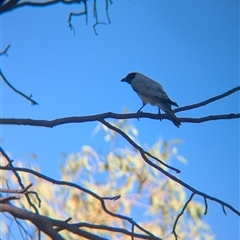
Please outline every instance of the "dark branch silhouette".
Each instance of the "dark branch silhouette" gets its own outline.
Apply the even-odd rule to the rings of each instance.
[[[88,116],[62,118],[48,121],[46,120],[20,119],[0,119],[1,124],[36,126],[47,127],[53,127],[64,124],[73,123],[80,123],[94,121],[98,121],[113,131],[119,134],[137,150],[145,162],[162,173],[169,178],[192,192],[191,196],[176,219],[173,228],[173,234],[177,240],[178,236],[175,230],[178,220],[185,210],[188,204],[192,199],[195,194],[203,197],[205,204],[205,210],[204,214],[207,214],[208,207],[207,200],[211,200],[221,204],[224,213],[226,214],[225,208],[228,208],[240,217],[240,212],[229,204],[219,199],[209,195],[194,188],[176,177],[152,161],[152,159],[174,171],[179,174],[180,170],[167,165],[161,160],[147,152],[138,145],[125,133],[120,129],[114,126],[106,121],[107,118],[118,119],[143,118],[159,119],[159,114],[143,113],[136,113],[118,114],[109,112],[106,113]],[[44,220],[51,222],[59,222],[54,225],[49,225],[46,229],[44,225],[39,226],[38,224],[43,221],[44,216],[40,216],[37,209],[34,204],[32,204],[29,194],[33,193],[36,195],[39,202],[39,208],[41,201],[37,194],[38,193],[28,191],[30,184],[26,188],[23,184],[19,172],[27,172],[54,184],[72,187],[91,195],[100,202],[103,210],[108,214],[112,216],[129,222],[132,226],[132,232],[123,229],[113,228],[106,226],[89,225],[85,224],[88,228],[103,229],[124,233],[132,238],[138,237],[134,231],[134,229],[138,229],[144,232],[143,239],[159,239],[143,228],[130,218],[119,214],[114,213],[108,210],[105,204],[105,200],[118,200],[121,196],[106,197],[102,197],[91,191],[76,184],[64,181],[58,181],[30,169],[24,168],[14,167],[13,162],[4,151],[0,146],[0,153],[6,158],[8,162],[7,166],[0,166],[0,169],[13,172],[17,178],[22,190],[2,190],[2,192],[7,191],[13,193],[23,193],[27,198],[29,203],[35,210],[35,212],[28,220],[38,227],[40,237],[40,231],[42,231],[54,239],[62,239],[59,231],[66,229],[80,236],[90,236],[91,233],[79,229],[80,225],[69,224],[70,218],[64,221],[55,220],[48,218]],[[240,90],[240,87],[236,87],[224,93],[199,103],[175,109],[176,112],[183,111],[203,106],[212,102],[228,96],[233,93]],[[209,116],[201,118],[178,118],[183,122],[187,122],[198,123],[212,120],[229,119],[233,119],[240,118],[240,113],[235,114],[230,114]],[[10,196],[6,199],[2,198],[3,209],[8,209],[11,214],[22,219],[26,219],[24,214],[27,214],[26,211],[21,209],[21,211],[25,211],[22,216],[12,214],[13,209],[9,203],[9,201],[19,199],[19,196]],[[95,235],[90,239],[103,239]],[[38,219],[37,223],[32,219],[33,215]],[[164,113],[161,118],[167,119],[167,117]],[[18,215],[20,211],[14,207],[14,211],[18,211]]]
[[[84,6],[84,10],[80,12],[73,12],[69,14],[68,20],[68,24],[71,30],[73,30],[73,31],[75,35],[75,29],[71,21],[73,16],[80,16],[85,15],[86,17],[86,25],[88,22],[88,15],[87,0],[57,0],[37,1],[29,1],[13,0],[9,0],[2,3],[2,5],[0,2],[0,15],[19,8],[26,7],[47,7],[58,4],[72,5],[73,4],[79,4],[79,6],[82,2]],[[95,19],[95,23],[93,24],[93,28],[96,35],[98,35],[97,31],[96,30],[96,26],[100,24],[104,24],[106,25],[107,23],[99,21],[98,17],[97,8],[97,0],[93,0],[93,16]],[[109,25],[111,22],[109,15],[109,3],[112,4],[112,0],[105,0],[105,7],[106,17]]]
[[[12,171],[16,178],[21,189],[0,189],[1,193],[22,194],[20,195],[11,195],[0,197],[0,212],[9,212],[15,219],[21,219],[28,220],[37,227],[39,240],[41,238],[40,233],[41,231],[53,239],[64,239],[59,232],[66,230],[84,238],[102,240],[107,239],[92,233],[90,229],[97,229],[124,234],[131,237],[132,240],[135,238],[161,240],[135,222],[130,218],[110,211],[106,206],[105,201],[115,201],[119,200],[121,196],[105,197],[107,196],[100,196],[93,192],[76,184],[69,182],[56,180],[30,169],[25,168],[13,167],[13,161],[0,146],[0,153],[6,158],[8,162],[7,166],[0,166],[0,170]],[[48,217],[39,214],[38,209],[41,205],[41,200],[37,193],[29,190],[32,184],[25,186],[22,180],[19,172],[26,172],[57,185],[67,186],[86,193],[90,195],[100,202],[103,210],[110,215],[128,222],[131,224],[131,232],[125,229],[86,223],[70,223],[71,217],[65,220],[58,220]],[[74,123],[81,123],[94,121],[98,121],[111,130],[119,134],[138,151],[144,161],[152,167],[165,175],[169,178],[192,192],[192,193],[175,220],[172,232],[177,240],[179,237],[176,232],[176,228],[179,219],[184,213],[188,205],[196,194],[204,198],[205,210],[204,214],[208,213],[208,200],[214,201],[222,206],[222,210],[226,215],[226,207],[239,216],[240,212],[232,206],[221,200],[196,189],[176,177],[161,167],[162,165],[180,174],[180,170],[168,165],[159,159],[147,152],[133,141],[131,138],[120,129],[107,122],[106,119],[110,118],[115,119],[134,119],[147,118],[156,120],[169,118],[164,114],[161,115],[141,112],[137,113],[118,114],[116,113],[109,112],[105,113],[87,116],[60,118],[52,120],[19,119],[7,118],[0,118],[0,124],[38,126],[50,128],[65,124]],[[68,24],[70,29],[75,33],[75,29],[72,23],[72,18],[85,15],[86,24],[88,24],[88,13],[87,0],[61,0],[33,1],[11,0],[7,0],[0,3],[0,14],[6,13],[13,10],[24,7],[48,7],[59,3],[67,5],[76,4],[80,5],[83,4],[84,9],[79,12],[71,12],[68,17]],[[202,123],[207,121],[236,119],[240,118],[240,113],[231,113],[227,114],[214,115],[196,118],[183,117],[179,118],[182,123]],[[228,96],[240,90],[240,85],[224,93],[198,103],[180,107],[174,110],[175,113],[197,108],[201,107]],[[18,90],[9,82],[0,69],[0,75],[5,83],[15,92],[26,99],[31,102],[31,106],[39,104],[32,99],[32,95],[28,96]],[[11,205],[11,201],[18,201],[22,196],[27,198],[28,203],[34,209],[34,213]],[[97,0],[93,0],[93,16],[95,20],[93,27],[95,34],[98,35],[96,28],[98,25],[107,23],[99,20],[97,8]],[[105,0],[105,7],[107,22],[111,23],[109,15],[109,5],[113,0]],[[31,199],[31,194],[35,195],[39,203],[37,208],[33,203]],[[0,56],[4,55],[8,56],[7,52],[11,45],[8,45],[0,54]],[[140,230],[145,234],[135,233],[135,229]],[[25,231],[24,227],[19,222],[18,225]],[[89,229],[89,231],[82,230],[83,227]],[[158,162],[153,163],[153,159]]]
[[[67,230],[79,236],[84,237],[88,239],[101,240],[107,240],[107,239],[91,233],[80,229],[82,227],[86,227],[92,229],[107,230],[113,232],[122,233],[126,235],[131,236],[142,239],[155,240],[162,240],[159,238],[145,235],[141,234],[133,233],[121,228],[115,228],[107,226],[101,225],[97,225],[85,223],[79,223],[69,224],[68,221],[62,221],[41,215],[37,215],[33,213],[14,206],[10,204],[0,203],[0,211],[9,213],[16,218],[28,220],[34,224],[38,228],[43,232],[53,239],[61,240],[65,239],[58,233],[63,230]]]
[[[0,56],[3,55],[4,55],[8,56],[7,52],[11,45],[9,45],[11,44],[7,45],[7,48],[6,46],[4,50],[0,52]]]
[[[108,118],[117,119],[133,119],[146,118],[150,119],[159,120],[159,118],[164,119],[168,119],[167,114],[161,114],[161,116],[158,114],[146,113],[142,112],[136,113],[130,113],[120,114],[109,112],[105,113],[87,116],[59,118],[52,120],[44,120],[24,119],[4,118],[0,118],[0,124],[11,125],[25,125],[32,126],[47,127],[52,128],[60,125],[72,123],[82,123],[87,122],[98,121],[103,120]],[[223,120],[236,119],[240,118],[240,113],[229,113],[231,114],[212,115],[198,118],[194,118],[178,117],[182,123],[199,123],[216,120]],[[194,104],[175,109],[174,112],[178,112],[187,110],[203,106],[212,102],[218,100],[236,92],[240,90],[240,85],[222,94],[216,96],[207,100]],[[0,74],[1,76],[1,71]]]
[[[52,120],[36,120],[32,119],[14,118],[0,118],[0,124],[9,125],[21,125],[34,126],[51,128],[62,125],[66,124],[75,123],[80,123],[97,121],[109,118],[116,119],[127,119],[146,118],[150,119],[159,120],[159,116],[158,114],[146,113],[135,113],[119,114],[110,112],[106,112],[108,113],[104,113],[95,115],[84,116],[78,117],[70,117],[60,118]],[[201,123],[209,121],[218,120],[225,120],[236,119],[240,118],[240,113],[231,113],[233,114],[213,115],[209,116],[200,118],[183,118],[177,117],[182,121],[180,122],[191,123]],[[168,119],[166,115],[162,113],[161,118],[162,119]]]
[[[192,192],[203,197],[204,199],[208,199],[216,202],[220,204],[225,207],[227,207],[235,213],[240,216],[240,212],[236,209],[227,203],[217,198],[211,196],[200,191],[199,191],[181,180],[171,174],[162,168],[158,166],[152,162],[147,158],[144,150],[131,139],[128,135],[118,128],[110,124],[104,120],[101,120],[100,122],[110,129],[118,133],[131,144],[134,148],[138,150],[140,154],[144,161],[148,163],[148,164],[164,174],[166,176],[174,181],[178,183]]]
[[[173,229],[173,233],[176,239],[177,240],[178,236],[175,231],[175,228],[180,217],[184,212],[188,204],[192,199],[194,195],[195,194],[196,194],[203,197],[206,205],[205,214],[207,211],[207,199],[214,201],[222,205],[223,211],[226,215],[225,207],[229,208],[231,210],[240,217],[240,212],[232,206],[229,204],[217,198],[211,196],[194,188],[183,181],[170,174],[170,173],[166,171],[162,168],[156,165],[149,160],[146,156],[146,154],[144,150],[138,145],[126,134],[123,131],[116,127],[110,124],[104,120],[99,121],[110,129],[118,133],[131,144],[134,148],[138,150],[140,154],[144,161],[148,163],[148,164],[161,172],[166,176],[191,191],[192,191],[192,195],[191,196],[184,206],[181,212],[177,217],[175,221]]]
[[[31,105],[38,105],[38,103],[34,100],[32,98],[32,94],[30,94],[30,96],[25,95],[25,94],[18,90],[9,83],[9,82],[3,74],[0,68],[0,75],[5,83],[14,91],[18,94],[25,98],[31,102]]]
[[[16,193],[23,194],[28,191],[28,189],[34,184],[31,183],[23,189],[18,190],[8,189],[1,189],[0,187],[0,192],[7,193]]]
[[[224,93],[211,98],[201,102],[194,104],[188,106],[180,107],[174,110],[175,113],[178,112],[192,109],[207,105],[208,104],[223,98],[228,96],[240,90],[240,86],[238,86]]]
[[[0,166],[1,171],[2,170],[12,171],[15,173],[20,174],[17,172],[26,172],[34,175],[51,183],[63,186],[68,186],[77,189],[90,195],[99,201],[100,201],[103,210],[108,214],[114,217],[127,221],[138,229],[144,232],[148,238],[144,238],[147,239],[152,239],[161,240],[160,238],[156,237],[151,233],[142,227],[138,224],[132,219],[123,215],[118,214],[114,213],[109,210],[108,209],[105,204],[105,200],[113,200],[115,201],[120,198],[120,196],[108,197],[101,197],[95,193],[74,183],[69,182],[65,181],[59,181],[46,176],[31,169],[17,167],[13,167],[13,165],[9,166],[11,167],[7,166],[6,167]],[[34,218],[39,218],[37,222],[42,222],[44,217],[38,214],[31,213],[32,217],[28,220],[38,227],[38,229],[46,233],[47,235],[52,236],[57,236],[55,232],[51,232],[50,229],[45,229],[41,228],[32,221],[34,215],[35,217]],[[0,153],[7,159],[9,159],[8,155],[6,154],[4,150],[0,147]],[[55,221],[60,224],[56,224],[53,226],[57,226],[61,227],[61,224],[66,223],[65,221],[55,220],[54,221]],[[17,217],[21,219],[26,219],[28,218],[21,218],[18,214],[17,216],[9,212],[11,214],[15,217]],[[26,212],[20,212],[24,215],[20,215],[22,216],[26,216]],[[72,228],[65,228],[67,229],[71,232],[72,232]],[[0,211],[2,211],[2,207],[0,204]],[[75,228],[75,233],[78,232]],[[45,217],[49,220],[51,218]],[[79,233],[77,233],[81,235],[79,236],[84,236]],[[52,218],[51,220],[52,222],[54,220]],[[20,209],[20,210],[25,211],[25,210]],[[51,234],[53,235],[48,235]]]
[[[9,12],[10,11],[20,8],[25,7],[47,7],[52,5],[59,4],[59,3],[67,5],[76,4],[78,3],[79,4],[83,2],[86,2],[86,0],[69,0],[71,1],[65,0],[58,0],[40,1],[26,1],[12,0],[11,0],[3,2],[0,6],[0,14]]]
[[[179,238],[180,238],[177,234],[175,229],[177,225],[177,223],[179,219],[181,216],[182,214],[183,216],[185,209],[186,211],[187,206],[191,201],[194,195],[194,193],[192,193],[190,197],[186,203],[185,203],[184,207],[183,207],[181,212],[179,214],[175,220],[172,233],[174,234],[176,240]]]
[[[4,203],[8,202],[12,200],[17,200],[21,198],[21,196],[19,195],[14,195],[14,196],[0,197],[0,203]]]

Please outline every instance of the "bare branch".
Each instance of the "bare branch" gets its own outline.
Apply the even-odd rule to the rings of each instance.
[[[23,194],[34,184],[31,183],[24,188],[19,190],[18,188],[18,190],[6,189],[1,189],[0,187],[0,192],[9,193],[18,193]]]
[[[141,112],[137,113],[132,113],[120,114],[109,112],[104,113],[100,114],[86,116],[61,118],[52,120],[44,120],[22,119],[4,118],[0,118],[0,124],[17,125],[39,126],[44,127],[49,127],[51,128],[60,125],[72,123],[79,123],[103,120],[107,118],[118,119],[133,119],[146,118],[150,119],[159,120],[159,114],[145,113]],[[240,118],[240,113],[233,113],[229,114],[213,115],[200,118],[179,118],[181,122],[200,123],[208,121],[219,120],[224,120],[235,119]],[[179,108],[173,111],[176,112],[183,111],[202,106],[219,99],[227,96],[235,92],[240,90],[240,86],[232,89],[222,94],[202,102],[195,104]],[[168,119],[167,114],[161,114],[161,119]]]
[[[59,235],[57,231],[52,228],[50,218],[46,217],[36,214],[33,213],[14,206],[10,204],[2,203],[0,203],[0,211],[2,212],[6,212],[10,213],[13,217],[21,219],[28,220],[31,222],[42,231],[52,238],[53,239],[59,240],[63,240],[63,238]]]
[[[151,154],[143,150],[145,154],[159,162],[159,163],[172,170],[176,172],[177,173],[181,173],[181,171],[180,170],[173,167],[169,165],[168,165],[164,162]]]
[[[205,207],[204,215],[206,215],[208,211],[208,205],[206,197],[205,199],[204,197]]]
[[[115,201],[121,198],[121,196],[119,195],[112,197],[103,197],[104,200],[114,200]]]
[[[191,201],[194,195],[194,193],[192,193],[190,197],[183,207],[181,211],[175,220],[172,232],[174,235],[176,240],[179,238],[180,238],[177,234],[175,230],[175,229],[177,225],[178,220],[184,212],[187,206]]]
[[[45,7],[53,5],[60,3],[67,5],[75,4],[76,3],[80,3],[86,0],[69,0],[71,1],[65,0],[59,0],[41,1],[42,2],[38,1],[34,2],[28,1],[24,1],[20,2],[19,0],[8,0],[10,1],[6,1],[6,3],[2,5],[0,5],[0,14],[5,13],[9,11],[11,11],[15,9],[28,6],[29,7]]]
[[[21,178],[17,171],[14,170],[14,167],[12,163],[13,162],[1,147],[0,148],[0,152],[3,156],[7,160],[8,164],[6,168],[8,169],[11,168],[13,173],[17,179],[18,182],[20,187],[23,189],[25,189],[26,188],[22,182]],[[32,202],[27,192],[25,195],[30,206],[34,209],[36,213],[38,213],[38,209],[36,207]]]
[[[98,34],[96,29],[97,25],[103,24],[101,25],[106,25],[106,23],[104,22],[99,22],[97,10],[97,0],[94,0],[93,9],[93,15],[95,19],[95,23],[93,24],[93,28],[96,35],[98,35]],[[108,0],[105,0],[106,6],[106,14],[109,22],[108,9]]]
[[[29,95],[31,96],[28,96],[24,94],[15,88],[8,82],[6,78],[3,74],[0,68],[0,75],[6,84],[14,91],[18,94],[22,96],[31,102],[31,105],[38,105],[38,103],[34,100],[32,98],[32,94]]]
[[[7,52],[11,45],[10,44],[8,45],[7,46],[1,53],[0,51],[0,56],[3,55],[4,55],[8,56]]]
[[[16,167],[10,166],[12,167],[6,167],[0,166],[0,169],[9,171],[18,172],[18,171],[22,172],[26,172],[34,175],[51,183],[59,185],[72,187],[84,192],[90,195],[99,201],[100,201],[102,207],[105,212],[110,215],[117,218],[127,221],[151,237],[151,239],[156,239],[160,240],[160,239],[156,237],[151,233],[150,232],[143,228],[130,218],[123,215],[118,214],[114,213],[107,209],[107,208],[105,204],[105,198],[100,196],[93,192],[74,183],[69,182],[65,181],[59,181],[46,176],[31,169]],[[109,197],[106,199],[111,200],[117,200],[119,196],[114,196],[116,197]],[[0,146],[0,152],[5,156],[6,154]],[[75,229],[74,231],[79,231]],[[40,230],[42,230],[41,227]]]
[[[230,95],[240,90],[240,86],[238,86],[222,94],[216,96],[204,101],[194,104],[188,106],[180,107],[174,110],[175,114],[177,112],[184,111],[196,108],[207,105],[208,104],[213,102]]]
[[[109,1],[111,5],[112,3],[112,1],[110,0],[105,0],[106,6],[106,14],[108,21],[109,24],[111,24],[111,21],[109,15],[109,3],[108,3]]]
[[[29,239],[33,239],[31,235],[25,228],[21,223],[22,222],[18,221],[18,219],[14,217],[14,219],[16,223],[22,238],[23,239],[27,239],[26,237],[24,238],[23,234],[24,232],[25,236],[28,236],[29,238]],[[14,236],[13,239],[15,239]]]
[[[4,203],[8,202],[12,200],[18,200],[22,197],[19,195],[14,195],[14,196],[0,197],[0,203]]]
[[[138,145],[126,134],[121,130],[105,121],[106,120],[103,120],[99,121],[110,129],[118,133],[129,142],[132,146],[138,150],[144,161],[148,163],[148,164],[161,172],[169,178],[178,183],[189,190],[195,194],[202,196],[202,197],[216,202],[220,204],[224,207],[226,207],[233,211],[233,212],[239,216],[240,216],[240,212],[229,204],[217,198],[213,197],[198,190],[189,185],[171,174],[163,169],[152,162],[147,158],[143,149]],[[224,211],[225,213],[225,208]]]
[[[109,230],[107,231],[122,233],[129,236],[138,238],[143,239],[155,239],[162,240],[159,238],[153,237],[145,235],[134,233],[134,231],[133,230],[130,232],[124,229],[120,228],[116,228],[103,225],[98,225],[86,223],[80,222],[82,223],[72,224],[80,227],[86,227],[94,229],[105,230]],[[135,228],[131,228],[133,229]]]
[[[84,11],[76,13],[71,12],[69,15],[68,19],[68,23],[71,31],[72,29],[74,33],[75,36],[75,30],[74,26],[73,26],[71,21],[73,16],[78,16],[85,15],[86,17],[85,19],[86,23],[87,26],[88,22],[88,15],[87,4],[86,0],[83,1],[84,7]]]
[[[84,5],[84,11],[80,12],[71,12],[69,15],[68,20],[68,24],[71,30],[73,30],[73,31],[75,35],[75,29],[71,21],[73,16],[80,16],[85,15],[86,17],[86,25],[88,22],[88,17],[87,0],[57,0],[37,1],[24,1],[14,0],[10,0],[8,1],[4,1],[6,2],[1,5],[0,3],[0,14],[23,7],[47,7],[53,5],[59,4],[59,3],[67,5],[75,4],[79,4],[83,3]],[[98,35],[96,28],[97,25],[102,24],[106,25],[106,23],[102,22],[99,21],[97,11],[97,0],[92,0],[94,1],[93,6],[93,15],[95,19],[95,23],[93,24],[93,28],[96,35]],[[109,25],[111,22],[109,15],[109,1],[111,5],[112,4],[112,0],[105,0],[105,7],[106,15]]]
[[[97,225],[85,223],[79,223],[69,224],[68,221],[62,221],[54,219],[27,211],[9,204],[0,204],[0,212],[8,212],[16,218],[28,220],[31,222],[42,231],[53,239],[63,239],[58,232],[62,230],[67,230],[78,235],[78,236],[82,236],[88,239],[99,240],[106,240],[106,238],[100,237],[96,235],[78,228],[85,227],[92,229],[107,230],[107,231],[116,232],[142,239],[161,240],[160,238],[145,235],[127,231],[127,230],[121,228],[117,228],[101,225]]]
[[[86,116],[74,117],[70,117],[60,118],[52,120],[42,120],[26,119],[20,118],[22,119],[10,118],[0,118],[0,124],[9,125],[25,125],[32,126],[45,127],[52,128],[61,125],[73,123],[80,123],[98,121],[103,120],[107,118],[118,119],[127,119],[146,118],[150,119],[159,120],[159,114],[145,113],[135,113],[119,114],[110,112],[106,112],[106,113],[99,114]],[[216,120],[223,120],[236,119],[240,118],[240,113],[231,113],[233,114],[213,115],[209,116],[200,118],[183,118],[177,117],[182,121],[180,122],[191,123],[199,123]],[[162,113],[161,118],[164,119],[168,119],[166,115]]]
[[[28,191],[28,194],[34,194],[37,199],[39,204],[38,203],[38,208],[42,207],[41,206],[41,200],[37,192],[33,191]]]

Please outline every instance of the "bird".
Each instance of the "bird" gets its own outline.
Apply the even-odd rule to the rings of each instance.
[[[140,73],[136,72],[130,72],[126,77],[121,80],[121,82],[126,82],[130,84],[135,92],[136,92],[142,101],[142,105],[141,108],[136,112],[140,112],[148,103],[154,106],[158,106],[158,114],[161,114],[161,110],[163,110],[171,121],[172,121],[175,126],[179,128],[181,124],[180,120],[176,117],[172,109],[171,105],[178,107],[178,104],[170,99],[167,94],[159,83],[144,75]]]

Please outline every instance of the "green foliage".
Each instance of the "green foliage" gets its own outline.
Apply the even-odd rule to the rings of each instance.
[[[121,195],[121,198],[115,201],[105,199],[107,208],[113,212],[131,217],[142,226],[154,234],[166,240],[174,239],[172,232],[174,222],[187,200],[187,194],[182,186],[169,179],[157,170],[145,163],[137,151],[130,146],[118,147],[115,140],[120,137],[114,132],[105,127],[98,125],[97,129],[102,129],[105,133],[105,148],[108,143],[110,151],[105,155],[101,155],[90,146],[82,146],[81,151],[70,155],[61,167],[62,180],[76,183],[94,192],[102,197],[110,197]],[[26,185],[30,182],[34,182],[32,189],[37,192],[42,201],[41,207],[39,210],[41,214],[57,219],[63,220],[72,217],[71,222],[86,222],[94,224],[98,224],[131,229],[131,226],[121,219],[116,218],[109,215],[104,212],[100,203],[93,197],[85,193],[73,188],[57,186],[25,173],[21,173],[22,180]],[[193,239],[214,239],[210,228],[202,219],[204,208],[202,204],[193,200],[189,204],[185,213],[181,216],[177,225],[176,231],[182,240]],[[169,164],[170,160],[173,156],[183,162],[187,161],[183,157],[178,155],[176,145],[179,141],[166,142],[159,140],[152,146],[145,150]],[[135,142],[139,142],[137,129],[124,120],[113,123],[131,137]],[[123,235],[100,230],[91,229],[90,231],[109,238],[110,239],[130,239],[130,237]],[[16,178],[11,173],[3,172],[2,184],[11,183],[11,187],[17,186]],[[25,198],[21,198],[20,200],[13,203],[23,208],[30,210]],[[66,239],[77,239],[79,238],[67,232],[63,232]],[[36,238],[36,232],[32,231],[33,238]],[[35,204],[38,204],[37,200],[33,197]],[[31,168],[38,169],[38,167],[31,166]],[[2,229],[7,229],[5,224]]]

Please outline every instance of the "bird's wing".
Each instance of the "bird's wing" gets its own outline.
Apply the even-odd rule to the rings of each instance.
[[[177,103],[173,102],[174,101],[170,100],[168,96],[160,84],[151,79],[144,76],[145,77],[140,77],[133,80],[132,80],[131,84],[134,90],[138,93],[142,95],[152,99],[156,101],[163,102],[173,105],[178,106]]]

